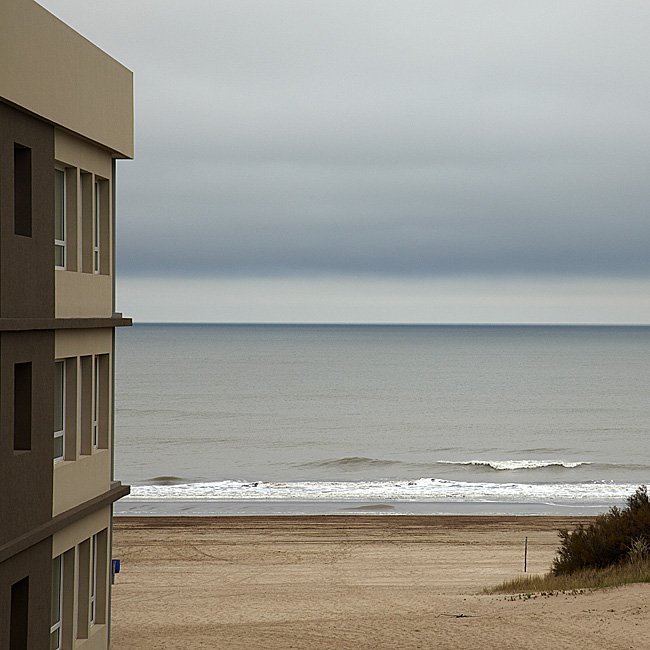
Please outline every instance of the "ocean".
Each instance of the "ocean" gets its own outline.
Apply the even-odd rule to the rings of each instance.
[[[115,477],[132,485],[132,494],[115,505],[116,515],[190,514],[194,515],[366,513],[399,514],[597,514],[625,504],[625,497],[650,479],[650,327],[558,326],[160,325],[140,324],[117,331],[115,399]]]

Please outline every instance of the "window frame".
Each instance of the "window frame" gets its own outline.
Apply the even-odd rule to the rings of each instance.
[[[101,386],[100,377],[100,359],[99,355],[93,355],[93,392],[92,439],[92,446],[94,450],[99,449],[99,412],[100,390]]]
[[[93,245],[93,272],[98,275],[101,271],[101,204],[100,181],[96,175],[94,178],[94,222]]]
[[[61,650],[63,644],[62,625],[63,621],[64,583],[64,560],[63,553],[52,559],[52,585],[51,596],[50,637],[50,650]],[[54,582],[55,572],[55,562],[58,562],[58,616],[57,620],[53,621],[54,613],[54,606],[55,586]],[[52,635],[57,633],[57,641],[56,645],[52,645]]]
[[[55,167],[55,230],[56,232],[57,221],[56,212],[58,207],[56,204],[56,193],[57,173],[62,174],[61,201],[61,228],[63,239],[56,239],[56,233],[54,242],[55,248],[55,268],[63,270],[67,269],[67,256],[66,239],[67,217],[67,171],[66,167],[57,164]],[[56,251],[58,247],[62,250],[62,265],[56,263]]]
[[[66,359],[57,359],[55,362],[55,396],[55,415],[56,417],[57,407],[56,401],[60,399],[61,415],[61,419],[62,429],[56,430],[57,421],[55,416],[54,429],[54,445],[59,437],[61,440],[61,454],[56,456],[56,447],[53,448],[54,463],[59,462],[65,459],[66,407]],[[57,383],[56,374],[59,372],[60,367],[61,387],[60,395],[56,389]]]
[[[91,539],[90,552],[91,556],[90,561],[90,582],[89,603],[89,607],[90,617],[89,615],[90,626],[96,625],[97,615],[97,601],[98,555],[98,534],[94,534]]]

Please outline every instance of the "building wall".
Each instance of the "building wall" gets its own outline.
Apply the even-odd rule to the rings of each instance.
[[[0,545],[48,521],[52,515],[52,491],[53,475],[52,452],[52,416],[54,333],[50,331],[0,332],[0,496]],[[31,432],[29,445],[16,445],[15,438],[15,392],[14,388],[16,363],[31,363],[32,384],[31,413]],[[30,449],[15,449],[22,446]]]
[[[112,296],[113,276],[111,251],[113,247],[112,221],[109,217],[112,212],[112,158],[110,153],[57,129],[55,135],[55,165],[65,173],[66,233],[66,253],[65,268],[57,268],[55,272],[56,316],[61,318],[72,317],[111,317],[113,312]],[[94,245],[99,242],[98,266],[94,257]]]
[[[3,216],[0,226],[0,317],[42,318],[54,316],[54,289],[52,269],[54,265],[54,223],[52,218],[54,185],[52,170],[54,162],[54,128],[0,102],[0,206]],[[15,150],[17,145],[28,149],[31,153],[31,236],[16,234],[15,213],[16,189],[21,193],[26,193],[17,179],[14,168]],[[8,67],[0,64],[0,70]]]
[[[62,127],[102,146],[123,158],[133,158],[133,77],[130,71],[32,0],[3,0],[0,4],[0,61],[12,63],[0,66],[0,99],[21,107],[44,120]]]
[[[113,343],[112,330],[102,328],[82,330],[60,330],[56,332],[54,357],[58,360],[65,359],[68,366],[68,375],[71,379],[66,402],[67,410],[71,417],[66,418],[66,448],[65,459],[54,463],[54,485],[52,503],[52,515],[54,516],[109,490],[111,483],[111,458],[113,453],[111,437],[112,415],[109,405],[112,401],[112,367]],[[93,414],[97,413],[97,442],[93,442]],[[94,383],[99,380],[99,391],[95,390]],[[99,362],[95,378],[95,358]],[[97,397],[100,401],[95,405]]]
[[[60,639],[62,650],[107,650],[109,641],[109,622],[112,503],[129,491],[112,477],[114,327],[131,324],[114,310],[113,172],[116,159],[133,155],[132,73],[31,0],[0,0],[0,301],[0,650],[40,650],[50,647],[51,634]],[[62,616],[52,627],[52,604]]]
[[[52,542],[52,558],[63,555],[65,565],[64,597],[68,606],[64,610],[64,634],[69,645],[74,646],[75,650],[92,650],[106,648],[108,637],[108,620],[107,611],[110,577],[108,556],[110,549],[108,542],[112,515],[111,508],[105,508],[81,520],[54,535]],[[96,576],[96,615],[99,619],[92,625],[90,619],[90,566],[91,560],[90,545],[95,534],[101,538],[99,552],[101,556],[98,566],[102,566],[101,575]]]
[[[37,650],[49,648],[49,625],[42,625],[43,621],[49,621],[51,605],[50,583],[52,569],[51,538],[34,545],[2,562],[0,573],[0,649],[10,649],[10,638],[12,627],[10,623],[12,599],[12,587],[23,580],[27,581],[28,615],[26,625],[28,642],[26,648]],[[44,590],[41,585],[48,585]]]

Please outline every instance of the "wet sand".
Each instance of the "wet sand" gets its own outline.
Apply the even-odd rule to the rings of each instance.
[[[650,649],[650,585],[637,585],[578,595],[564,594],[523,599],[481,594],[483,588],[523,574],[525,541],[528,537],[527,573],[547,572],[558,544],[557,530],[586,519],[557,517],[426,516],[349,515],[345,516],[225,517],[119,517],[115,519],[113,556],[122,560],[113,590],[112,650],[211,648],[241,650],[425,649],[538,650],[582,649],[635,650]]]

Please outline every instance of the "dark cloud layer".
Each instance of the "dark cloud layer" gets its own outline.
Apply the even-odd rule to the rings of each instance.
[[[119,270],[125,274],[261,276],[328,274],[427,276],[458,274],[571,274],[650,277],[650,185],[647,178],[650,167],[650,4],[645,2],[575,1],[376,1],[196,0],[190,3],[115,0],[109,15],[98,0],[47,0],[43,4],[135,71],[137,161],[119,165]]]

